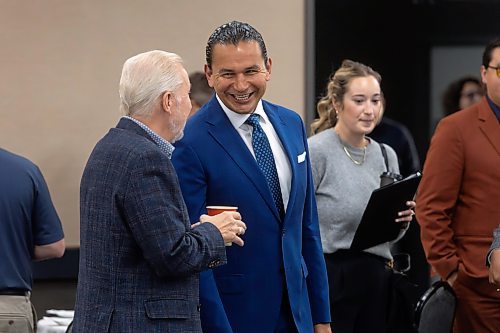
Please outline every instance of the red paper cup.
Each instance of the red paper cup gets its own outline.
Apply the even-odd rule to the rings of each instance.
[[[211,216],[217,215],[225,211],[238,211],[238,207],[230,206],[208,206],[206,207],[207,211],[207,213],[210,217]],[[225,246],[232,246],[232,245],[231,241],[230,243],[225,243]]]

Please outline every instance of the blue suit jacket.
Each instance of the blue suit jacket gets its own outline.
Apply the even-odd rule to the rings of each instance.
[[[227,265],[202,274],[200,291],[202,327],[204,333],[256,333],[273,332],[278,319],[284,288],[287,288],[294,318],[300,333],[312,332],[313,323],[330,322],[327,276],[321,244],[305,129],[299,116],[294,112],[279,106],[263,101],[264,109],[279,137],[290,162],[292,174],[290,197],[284,220],[281,221],[265,179],[254,158],[218,103],[215,96],[187,122],[184,139],[177,143],[173,158],[191,220],[196,221],[199,215],[206,212],[206,205],[228,205],[237,206],[248,228],[243,238],[246,244],[242,247],[234,245],[226,248],[228,261]]]
[[[142,128],[129,119],[123,119],[95,147],[86,165],[81,182],[81,221],[80,262],[73,332],[132,332],[201,332],[198,292],[199,284],[199,272],[209,267],[225,262],[224,242],[218,229],[212,223],[205,223],[192,230],[173,166],[168,157],[152,140]]]

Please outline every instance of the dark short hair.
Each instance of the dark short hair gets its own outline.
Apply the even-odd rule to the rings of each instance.
[[[212,62],[213,49],[216,44],[229,44],[238,45],[239,42],[244,41],[255,41],[259,44],[266,67],[268,65],[268,59],[267,50],[262,35],[254,28],[250,24],[237,21],[231,21],[220,26],[212,33],[208,40],[206,48],[206,63],[211,70]]]
[[[486,47],[483,53],[482,64],[486,69],[488,67],[491,60],[492,52],[495,48],[500,47],[500,37],[497,37],[491,41],[490,42]]]

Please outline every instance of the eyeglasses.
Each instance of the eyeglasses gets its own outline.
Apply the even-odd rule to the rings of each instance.
[[[497,77],[500,77],[500,66],[495,67],[491,66],[487,66],[487,68],[490,68],[496,70],[496,73]]]
[[[482,97],[483,95],[484,94],[480,91],[474,90],[476,91],[472,91],[466,92],[461,94],[461,97],[465,97],[471,100],[475,99],[477,97]]]

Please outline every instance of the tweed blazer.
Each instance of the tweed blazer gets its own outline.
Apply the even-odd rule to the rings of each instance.
[[[313,323],[330,322],[327,275],[321,243],[306,133],[299,114],[263,100],[262,105],[279,138],[291,167],[291,189],[285,215],[282,221],[274,203],[266,180],[255,159],[214,96],[209,102],[190,118],[186,126],[184,138],[177,143],[172,161],[178,172],[182,190],[192,221],[196,221],[196,216],[206,212],[205,205],[236,205],[248,228],[243,236],[245,243],[244,247],[232,246],[227,249],[228,261],[226,265],[202,273],[200,281],[201,318],[204,333],[256,333],[273,332],[278,320],[284,289],[288,292],[290,307],[299,332],[312,332]]]
[[[204,223],[192,229],[186,207],[181,194],[176,173],[168,157],[141,127],[129,119],[123,118],[96,146],[92,152],[83,173],[80,191],[81,229],[79,273],[73,332],[118,332],[122,333],[155,332],[201,332],[199,312],[199,271],[225,263],[226,259],[223,239],[217,228],[212,223]]]
[[[478,104],[453,114],[441,120],[436,129],[429,148],[423,170],[423,177],[417,193],[417,220],[421,226],[422,242],[429,262],[444,279],[458,269],[458,279],[467,284],[475,286],[478,282],[483,283],[486,292],[493,295],[495,291],[487,285],[488,270],[484,263],[484,259],[492,242],[492,233],[500,221],[500,125],[485,97]]]

